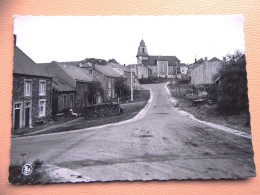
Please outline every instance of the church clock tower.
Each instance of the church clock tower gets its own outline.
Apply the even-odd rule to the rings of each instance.
[[[137,57],[136,55],[137,59],[137,64],[142,64],[143,59],[144,60],[148,60],[148,55],[149,57],[147,50],[146,45],[145,47],[145,42],[142,40],[144,39],[142,39],[138,48]]]

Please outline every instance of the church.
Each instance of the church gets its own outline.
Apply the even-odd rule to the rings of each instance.
[[[149,55],[147,51],[147,48],[143,39],[142,39],[138,48],[138,51],[136,56],[137,58],[137,64],[139,65],[143,65],[150,69],[151,71],[151,75],[154,76],[160,77],[175,78],[175,77],[180,71],[180,60],[175,56],[169,56],[153,55]]]

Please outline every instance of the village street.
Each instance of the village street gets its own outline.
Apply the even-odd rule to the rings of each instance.
[[[11,163],[15,163],[24,159],[31,162],[36,159],[43,160],[45,164],[51,164],[63,168],[67,168],[75,171],[96,181],[127,180],[149,180],[154,179],[165,180],[169,179],[228,178],[249,177],[254,175],[253,153],[250,139],[219,130],[209,126],[202,124],[183,115],[171,104],[168,94],[163,84],[145,85],[153,91],[153,100],[146,114],[142,119],[116,126],[89,130],[81,130],[52,134],[15,138],[12,139],[11,153]]]

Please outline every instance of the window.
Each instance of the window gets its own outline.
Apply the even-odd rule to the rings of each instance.
[[[108,85],[109,90],[111,87],[111,78],[109,78]]]
[[[142,53],[145,53],[145,48],[142,48]]]
[[[70,96],[70,108],[73,108],[74,96],[72,93]]]
[[[31,89],[32,81],[30,80],[25,80],[24,89],[24,96],[31,96]]]
[[[111,89],[108,89],[108,96],[111,97]]]
[[[112,89],[112,98],[116,97],[115,96],[115,89]]]
[[[39,95],[41,96],[46,95],[46,81],[40,80],[39,85]]]
[[[64,107],[65,109],[67,102],[67,96],[65,95],[63,97],[63,101]]]
[[[45,116],[46,106],[46,100],[45,99],[41,99],[40,101],[39,99],[39,117],[44,117]]]

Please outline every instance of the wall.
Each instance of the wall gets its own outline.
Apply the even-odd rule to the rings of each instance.
[[[141,64],[142,65],[138,65],[136,66],[137,70],[138,78],[148,78],[148,68]]]
[[[217,74],[223,63],[221,62],[215,61],[217,62],[205,62],[201,65],[194,69],[191,73],[191,84],[195,85],[200,84],[208,84],[212,83],[215,76]]]

